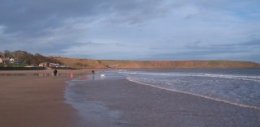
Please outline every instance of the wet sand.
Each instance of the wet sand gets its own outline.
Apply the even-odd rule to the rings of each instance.
[[[58,71],[60,72],[58,77],[54,77],[51,70],[46,70],[44,71],[0,71],[0,126],[3,127],[74,127],[76,123],[78,118],[75,110],[68,104],[64,103],[64,92],[66,85],[65,81],[69,79],[70,73],[72,71]],[[86,73],[86,71],[73,71],[73,74],[78,75],[76,74]]]
[[[89,80],[83,84],[85,96],[84,100],[88,103],[84,113],[84,118],[80,118],[80,112],[74,107],[64,102],[64,94],[66,86],[65,81],[71,77],[70,71],[60,71],[60,76],[56,77],[51,76],[51,71],[44,72],[34,75],[38,72],[24,72],[26,73],[11,71],[13,72],[0,72],[4,75],[0,75],[0,126],[3,127],[105,127],[191,127],[260,127],[260,111],[253,109],[244,108],[220,102],[218,102],[190,95],[172,92],[134,83],[124,79],[98,80]],[[76,77],[90,71],[84,70],[85,71],[73,72]],[[11,73],[16,75],[11,75]]]
[[[106,80],[88,81],[87,83],[81,84],[84,88],[85,98],[87,101],[88,108],[83,110],[91,114],[85,116],[85,125],[90,125],[93,127],[99,127],[105,125],[108,127],[181,127],[260,127],[260,111],[258,110],[240,107],[195,96],[168,91],[134,83],[124,79],[114,79],[112,80]],[[103,121],[108,122],[104,124],[99,124]],[[102,112],[98,111],[102,110]]]

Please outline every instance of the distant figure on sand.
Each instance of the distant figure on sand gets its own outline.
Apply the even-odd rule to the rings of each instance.
[[[92,80],[95,80],[95,71],[94,70],[90,71],[92,72]]]
[[[54,76],[57,76],[58,71],[55,69],[53,72]]]

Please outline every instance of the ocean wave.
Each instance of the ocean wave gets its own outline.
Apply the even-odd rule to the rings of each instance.
[[[206,73],[190,73],[184,72],[186,73],[178,72],[163,72],[165,73],[157,72],[152,72],[136,71],[118,71],[118,73],[123,74],[127,76],[131,75],[151,76],[156,76],[173,77],[201,77],[218,78],[230,79],[239,80],[245,80],[249,81],[260,82],[260,76],[256,76],[242,75],[224,74],[220,74]]]
[[[194,96],[201,97],[206,99],[210,99],[211,100],[225,103],[240,107],[252,109],[259,110],[260,112],[260,107],[258,106],[253,105],[245,104],[230,100],[223,98],[214,97],[214,94],[213,96],[209,96],[204,94],[196,93],[196,91],[187,91],[178,89],[168,88],[164,86],[152,84],[153,83],[149,83],[142,81],[141,81],[136,78],[130,77],[125,78],[129,81],[139,84],[150,86],[156,88],[162,89],[164,90],[171,91],[179,93],[186,94]]]

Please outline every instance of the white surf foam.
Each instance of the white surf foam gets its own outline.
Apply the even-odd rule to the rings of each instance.
[[[233,79],[244,80],[249,81],[260,82],[260,76],[256,76],[240,75],[224,74],[220,74],[204,73],[189,73],[173,72],[167,72],[169,73],[165,72],[164,73],[156,72],[150,72],[134,71],[119,71],[117,72],[122,74],[129,75],[135,75],[152,76],[163,76],[180,77],[185,77],[189,76],[196,77],[205,77],[216,78]]]
[[[228,104],[229,104],[240,107],[245,108],[254,109],[260,111],[260,107],[244,104],[233,102],[226,100],[212,97],[198,94],[190,92],[184,91],[173,89],[171,89],[159,86],[146,83],[135,80],[129,77],[125,78],[129,81],[143,85],[146,85],[152,87],[161,89],[165,90],[179,93],[186,94],[199,97],[215,101],[222,102]]]

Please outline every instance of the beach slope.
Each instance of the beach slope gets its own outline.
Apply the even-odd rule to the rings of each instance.
[[[27,76],[13,76],[9,74],[6,76],[0,76],[0,126],[3,127],[73,127],[75,118],[74,109],[69,105],[64,102],[64,90],[66,85],[64,77],[54,77],[50,76],[46,77],[41,77],[29,75]]]
[[[177,93],[134,83],[124,79],[108,79],[106,80],[94,80],[74,85],[72,89],[83,95],[78,97],[83,97],[83,100],[79,99],[72,104],[81,112],[85,112],[86,113],[81,115],[85,125],[91,125],[92,127],[106,125],[109,127],[119,126],[132,127],[260,127],[260,110],[245,108],[199,97],[180,93]]]

